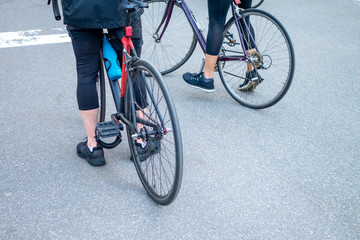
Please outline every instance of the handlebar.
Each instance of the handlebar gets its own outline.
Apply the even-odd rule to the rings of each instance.
[[[48,3],[46,4],[50,5],[51,1],[52,1],[52,5],[54,16],[57,21],[61,20],[61,17],[58,4],[58,1],[56,0],[48,0]]]

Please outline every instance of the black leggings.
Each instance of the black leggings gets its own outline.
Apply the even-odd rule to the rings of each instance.
[[[219,51],[221,47],[223,38],[223,34],[227,13],[230,6],[232,0],[208,0],[209,23],[209,27],[207,36],[206,47],[206,53],[210,55],[218,55]],[[239,4],[239,7],[246,9],[251,7],[252,0],[241,0],[241,4]]]
[[[102,29],[80,29],[68,26],[69,35],[70,35],[76,60],[77,78],[77,99],[79,110],[91,110],[99,107],[98,95],[96,85],[97,80],[100,67],[100,55],[101,41],[103,36]],[[123,29],[110,29],[109,32],[111,42],[118,55],[121,63],[122,51],[122,45],[121,40]],[[140,56],[142,43],[141,28],[141,23],[140,21],[133,24],[133,37],[132,39],[137,55]],[[135,94],[135,98],[145,92],[144,86],[138,86],[134,86]],[[134,82],[135,85],[137,81]]]

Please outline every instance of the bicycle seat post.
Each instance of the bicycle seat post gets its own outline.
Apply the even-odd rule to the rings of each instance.
[[[126,15],[125,21],[125,25],[126,27],[131,26],[131,13],[135,11],[131,9],[125,9]]]
[[[131,13],[135,12],[139,8],[147,8],[148,6],[148,4],[140,1],[132,0],[121,0],[121,2],[118,8],[121,9],[123,9],[126,13],[126,26],[130,26],[131,24]]]

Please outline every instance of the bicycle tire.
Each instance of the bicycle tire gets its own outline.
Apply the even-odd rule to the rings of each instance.
[[[125,102],[125,115],[128,120],[133,122],[135,126],[142,123],[147,144],[155,144],[158,140],[160,144],[159,151],[150,156],[145,161],[140,161],[134,135],[138,133],[135,129],[127,125],[127,133],[129,145],[134,163],[140,180],[148,195],[153,201],[161,205],[167,205],[174,201],[177,196],[181,186],[183,167],[183,159],[181,133],[175,108],[169,92],[166,87],[159,72],[155,70],[151,64],[143,60],[138,60],[132,64],[129,73],[131,79],[137,79],[136,82],[143,81],[147,87],[143,88],[141,97],[135,97],[134,89],[139,88],[139,84],[135,83],[130,86],[129,81],[126,85]],[[165,130],[170,130],[165,134]],[[134,96],[132,101],[131,96]]]
[[[250,7],[254,8],[258,8],[264,1],[265,0],[252,0],[252,6]]]
[[[146,1],[149,5],[149,8],[145,9],[143,16],[142,15],[143,42],[141,58],[152,63],[155,68],[159,70],[162,75],[170,73],[181,67],[191,56],[196,48],[197,40],[196,36],[189,22],[181,5],[177,3],[174,4],[172,15],[166,30],[160,41],[156,40],[157,36],[155,33],[163,17],[166,10],[170,3],[168,0],[152,0]],[[180,26],[183,31],[177,31]],[[183,32],[187,32],[184,36]]]
[[[105,68],[104,61],[103,63],[102,53],[100,53],[100,65],[99,76],[97,80],[97,87],[99,103],[99,114],[98,112],[99,118],[99,122],[103,122],[105,121],[106,105],[106,98],[105,83],[107,78],[107,74]]]
[[[289,35],[281,23],[272,15],[264,11],[257,9],[249,9],[240,11],[241,18],[237,18],[238,22],[241,19],[250,20],[252,26],[245,29],[245,35],[249,36],[248,31],[253,30],[254,35],[259,55],[254,56],[261,59],[261,66],[253,64],[253,66],[256,72],[263,80],[254,91],[239,91],[239,87],[245,80],[247,64],[246,61],[222,61],[217,63],[217,68],[223,84],[230,95],[238,102],[244,106],[255,109],[261,109],[269,107],[275,104],[282,99],[290,87],[293,77],[295,69],[295,60],[293,47]],[[220,56],[234,56],[234,53],[239,56],[244,55],[241,45],[241,41],[236,26],[234,16],[225,25],[223,46],[220,51]],[[251,44],[251,38],[246,38],[245,44]],[[251,49],[250,45],[247,49]]]

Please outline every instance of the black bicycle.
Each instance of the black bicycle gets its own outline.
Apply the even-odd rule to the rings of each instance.
[[[142,184],[152,200],[161,205],[168,205],[176,198],[181,186],[183,167],[183,150],[180,129],[177,114],[171,96],[161,75],[150,63],[137,57],[131,38],[132,32],[130,25],[130,13],[140,8],[148,7],[146,3],[131,0],[122,6],[127,15],[127,26],[122,39],[123,49],[121,68],[122,75],[120,79],[111,80],[106,69],[106,60],[103,55],[103,50],[100,54],[100,71],[97,86],[99,98],[99,122],[96,129],[98,144],[106,148],[116,147],[122,140],[121,132],[126,125],[128,141],[133,161]],[[106,103],[105,83],[108,82],[110,87],[117,112],[111,115],[111,121],[105,121]],[[60,20],[60,16],[56,0],[53,0],[55,19]],[[107,32],[104,31],[104,42],[108,37]],[[139,144],[146,144],[145,148],[139,147]]]

